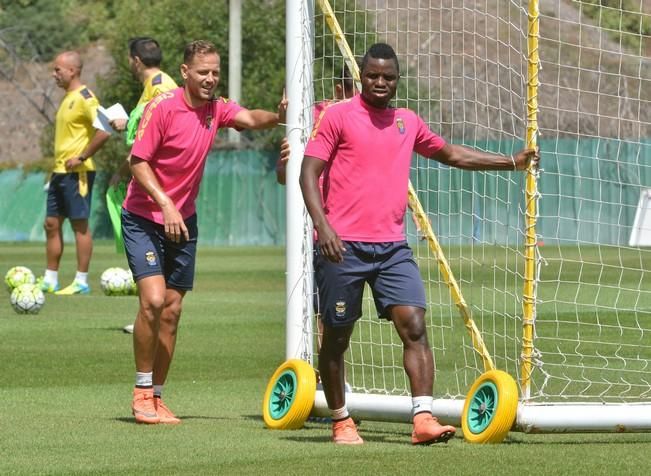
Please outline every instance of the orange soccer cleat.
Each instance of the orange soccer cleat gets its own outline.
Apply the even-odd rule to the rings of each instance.
[[[427,445],[435,443],[446,442],[455,435],[456,430],[453,426],[447,425],[442,425],[438,422],[437,418],[433,417],[431,413],[427,412],[422,412],[414,416],[414,427],[411,439],[413,445]]]
[[[182,423],[180,419],[174,415],[164,403],[161,397],[154,397],[154,402],[155,408],[159,418],[159,423],[164,424],[177,424]]]
[[[157,424],[161,421],[156,410],[154,401],[153,388],[139,388],[135,387],[133,392],[132,411],[137,423]]]
[[[333,422],[332,429],[332,440],[335,444],[352,445],[359,445],[364,443],[363,439],[358,434],[356,425],[351,417],[349,417],[344,420]]]

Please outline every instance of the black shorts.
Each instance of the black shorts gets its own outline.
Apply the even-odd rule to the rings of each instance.
[[[192,289],[195,271],[195,267],[198,231],[196,214],[185,220],[185,224],[188,230],[190,239],[177,243],[166,238],[163,225],[154,222],[129,212],[122,208],[122,226],[123,238],[129,266],[136,281],[147,276],[158,275],[163,275],[168,287],[186,291]]]
[[[95,172],[83,172],[81,173],[53,173],[50,179],[47,195],[46,216],[51,217],[57,217],[62,216],[74,220],[89,219],[91,208],[92,189],[95,177]]]
[[[352,324],[361,317],[362,301],[364,287],[367,282],[372,290],[375,305],[380,318],[390,318],[387,307],[399,305],[419,307],[426,310],[425,290],[418,267],[413,258],[413,254],[406,241],[385,243],[345,242],[344,262],[340,263],[333,263],[324,258],[317,246],[314,265],[321,318],[325,325],[332,327],[347,326]]]

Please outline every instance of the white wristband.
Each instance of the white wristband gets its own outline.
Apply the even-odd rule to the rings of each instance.
[[[514,171],[517,170],[517,166],[514,158],[511,154],[511,156],[509,156],[511,160],[513,165],[513,169]]]

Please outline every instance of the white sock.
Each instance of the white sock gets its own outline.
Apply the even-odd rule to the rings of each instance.
[[[349,414],[346,406],[345,405],[339,409],[331,410],[333,420],[343,420],[347,418],[348,418]]]
[[[153,385],[154,395],[156,397],[162,397],[163,387],[163,385]]]
[[[136,372],[136,380],[135,385],[138,387],[152,387],[153,383],[153,372]]]
[[[414,416],[419,413],[426,412],[432,413],[433,396],[420,396],[412,398],[412,415]]]
[[[58,271],[54,270],[46,269],[44,275],[44,281],[49,284],[53,285],[57,285],[58,283]]]
[[[88,272],[83,272],[77,271],[75,277],[75,281],[87,285],[88,283]]]

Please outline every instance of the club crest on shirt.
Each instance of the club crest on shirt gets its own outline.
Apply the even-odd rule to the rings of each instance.
[[[400,134],[404,134],[406,129],[405,128],[404,122],[402,118],[397,118],[396,121],[396,125]]]
[[[344,301],[336,301],[335,306],[336,317],[343,317],[345,316],[346,308],[346,302]]]
[[[206,119],[205,124],[207,129],[210,130],[212,125],[213,120],[213,116],[209,114],[209,115],[206,116]]]
[[[155,266],[157,265],[156,256],[154,252],[152,251],[148,251],[145,253],[145,257],[147,264],[151,267]]]

